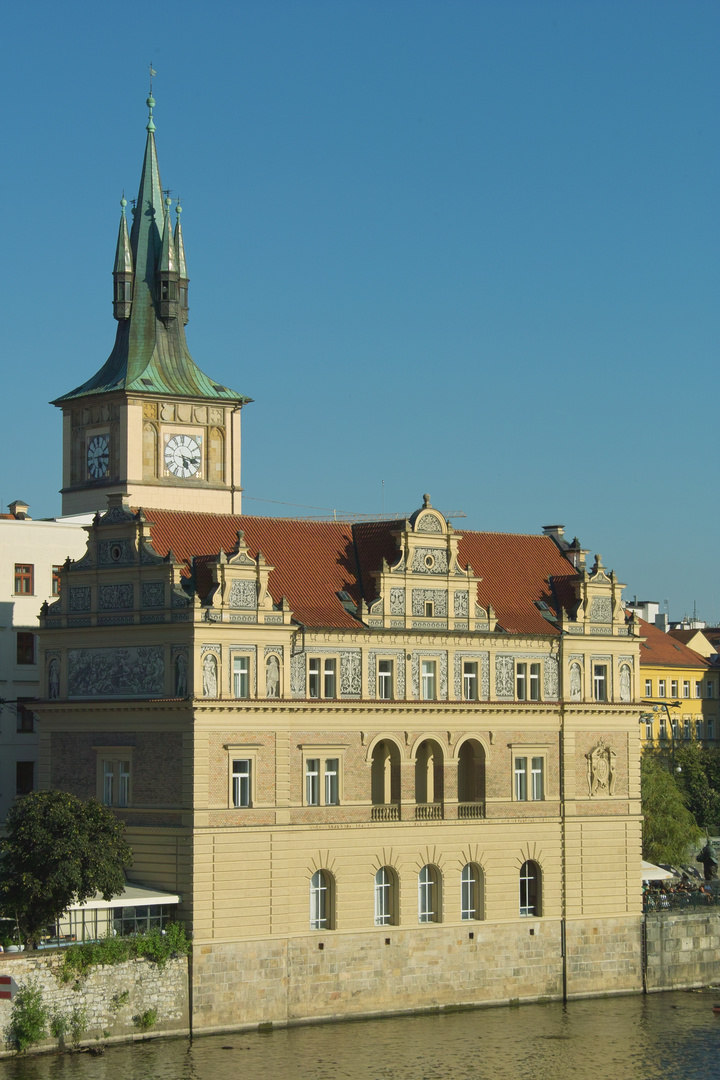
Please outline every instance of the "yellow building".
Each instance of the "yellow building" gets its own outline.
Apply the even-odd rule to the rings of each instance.
[[[688,647],[672,633],[666,633],[651,624],[640,620],[640,626],[643,637],[640,652],[641,693],[643,705],[642,735],[646,745],[665,746],[679,745],[690,740],[698,740],[714,746],[720,736],[719,717],[719,671],[711,660]]]
[[[541,537],[455,531],[427,497],[407,520],[346,523],[265,519],[230,513],[239,498],[239,408],[246,400],[207,380],[180,346],[187,303],[187,273],[162,195],[151,119],[135,224],[129,236],[122,220],[115,273],[117,345],[100,373],[60,401],[66,412],[66,492],[76,506],[106,506],[89,528],[87,554],[64,567],[59,600],[43,609],[39,646],[45,698],[40,701],[40,784],[99,798],[125,820],[134,855],[133,881],[181,897],[180,915],[193,934],[192,1001],[194,1030],[453,1005],[629,991],[641,988],[641,872],[638,695],[640,631],[622,610],[620,581],[552,526]]]

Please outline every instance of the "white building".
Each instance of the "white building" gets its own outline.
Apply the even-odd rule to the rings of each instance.
[[[33,713],[25,703],[37,696],[39,689],[36,636],[41,603],[57,598],[59,586],[59,570],[67,557],[78,559],[85,549],[86,537],[83,526],[93,520],[90,514],[64,519],[31,520],[27,514],[28,506],[20,500],[9,505],[10,514],[0,516],[0,821],[4,820],[9,806],[17,794],[31,790],[35,785],[38,741]]]

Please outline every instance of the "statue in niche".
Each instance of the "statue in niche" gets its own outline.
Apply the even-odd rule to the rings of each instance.
[[[56,701],[59,697],[60,687],[60,663],[58,659],[54,658],[50,662],[48,672],[48,698]]]
[[[572,701],[580,701],[582,696],[582,685],[580,664],[572,663],[570,669],[570,697]]]
[[[280,675],[278,658],[274,655],[270,655],[267,660],[266,667],[266,696],[269,698],[277,698],[279,694]]]
[[[207,698],[217,698],[217,660],[213,654],[209,653],[205,655],[203,662],[203,696]]]
[[[183,653],[179,653],[176,658],[175,665],[175,695],[179,698],[186,698],[188,695],[187,672],[187,656]]]
[[[631,702],[631,675],[629,665],[623,664],[620,669],[620,697],[622,702]]]
[[[586,755],[587,763],[587,778],[590,797],[602,793],[612,796],[614,792],[615,780],[615,760],[617,756],[616,752],[601,739],[597,746]]]

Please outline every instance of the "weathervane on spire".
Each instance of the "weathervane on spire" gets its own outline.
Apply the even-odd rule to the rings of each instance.
[[[152,81],[155,76],[156,78],[156,72],[153,67],[151,62],[149,66],[150,82],[150,95],[152,95]]]

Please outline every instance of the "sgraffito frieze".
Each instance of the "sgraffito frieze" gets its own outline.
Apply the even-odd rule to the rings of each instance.
[[[162,646],[137,646],[139,647],[72,649],[68,650],[68,697],[137,696],[162,696],[164,689],[164,651]]]

